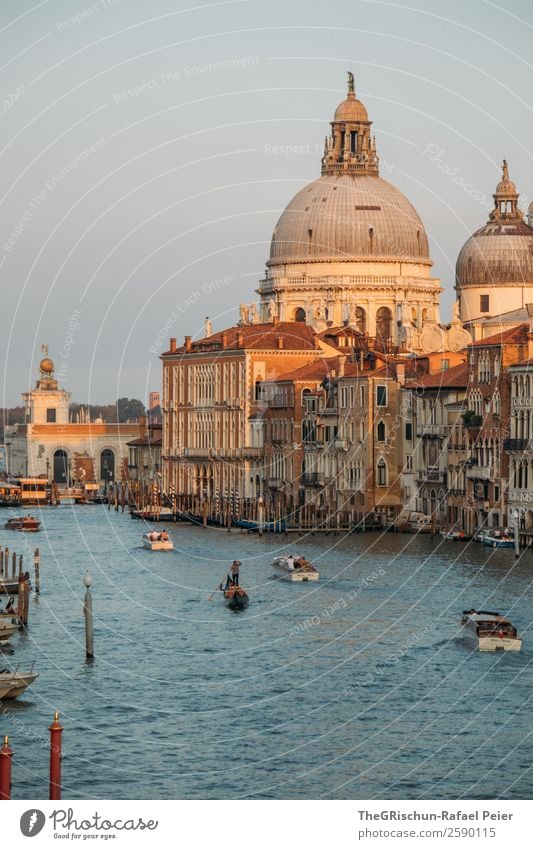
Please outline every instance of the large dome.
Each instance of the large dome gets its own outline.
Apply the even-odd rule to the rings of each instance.
[[[506,223],[501,221],[488,223],[469,238],[459,253],[456,268],[456,282],[458,287],[485,285],[518,284],[533,283],[533,229],[523,221],[517,221]]]
[[[525,223],[517,204],[519,195],[513,182],[509,178],[508,167],[505,159],[502,166],[503,176],[493,196],[495,205],[488,222],[468,239],[459,253],[456,266],[456,288],[509,284],[514,285],[533,284],[533,229]]]
[[[430,263],[428,240],[423,224],[415,209],[403,194],[390,183],[377,176],[354,174],[323,175],[323,176],[301,190],[291,201],[279,219],[272,238],[269,265],[291,262],[337,260],[369,259],[373,261],[399,259]]]

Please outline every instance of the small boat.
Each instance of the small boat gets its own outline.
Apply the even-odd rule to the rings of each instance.
[[[452,541],[458,541],[462,542],[471,540],[472,537],[468,535],[463,531],[441,531],[440,534],[444,539]]]
[[[22,532],[38,532],[40,529],[40,521],[28,515],[27,516],[17,517],[9,519],[5,524],[5,530],[12,530]]]
[[[173,543],[171,539],[160,539],[160,533],[156,532],[147,532],[142,535],[142,542],[144,547],[154,551],[166,551],[173,550]]]
[[[159,508],[154,506],[155,507],[148,507],[141,509],[135,509],[131,510],[130,515],[132,519],[142,519],[148,521],[166,521],[168,522],[173,521],[173,511],[169,508],[163,507]]]
[[[4,578],[0,578],[0,597],[5,594],[10,595],[18,592],[19,583],[18,578],[10,579],[6,577]]]
[[[224,599],[227,607],[233,610],[238,610],[245,609],[249,603],[249,597],[245,590],[238,586],[232,586],[225,590],[224,591]]]
[[[19,506],[22,499],[22,492],[20,487],[7,482],[2,482],[0,485],[0,507]]]
[[[493,531],[484,534],[481,540],[482,545],[489,546],[495,548],[513,548],[515,544],[513,537],[499,531]]]
[[[520,651],[522,647],[522,639],[518,638],[517,630],[510,621],[496,612],[478,611],[473,609],[463,612],[461,623],[465,630],[468,637],[475,640],[479,651]]]
[[[38,672],[33,672],[33,666],[29,672],[24,672],[14,671],[6,669],[0,670],[0,699],[7,698],[15,698],[24,692],[28,686],[32,684],[38,676]]]
[[[319,571],[308,561],[304,557],[297,555],[291,558],[289,555],[283,555],[273,560],[273,567],[277,576],[285,580],[293,582],[301,582],[318,581],[320,576]]]
[[[0,643],[8,641],[13,634],[17,632],[18,628],[16,624],[12,620],[3,621],[0,618]]]

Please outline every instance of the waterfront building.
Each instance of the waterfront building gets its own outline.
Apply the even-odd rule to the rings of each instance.
[[[500,331],[504,331],[528,320],[525,304],[533,302],[533,228],[523,220],[523,214],[518,207],[519,194],[514,183],[510,180],[507,164],[504,159],[501,179],[494,194],[494,207],[486,224],[474,233],[465,243],[458,256],[456,267],[456,290],[459,301],[461,318],[476,340],[491,336]]]
[[[467,499],[472,506],[471,525],[464,530],[471,531],[475,527],[505,527],[509,522],[507,499],[509,472],[509,457],[503,448],[509,433],[511,402],[511,382],[510,367],[524,360],[528,351],[529,324],[521,324],[514,328],[473,343],[468,349],[467,360],[469,373],[467,403],[467,410],[464,418],[468,451],[466,479]]]
[[[440,372],[422,375],[406,383],[405,392],[408,398],[407,409],[409,413],[406,426],[413,437],[412,454],[405,454],[405,464],[412,469],[415,482],[415,505],[411,508],[433,517],[435,528],[454,526],[462,522],[466,515],[465,450],[463,446],[463,415],[465,411],[464,402],[468,384],[468,367],[466,360],[450,367],[449,359],[442,359]]]
[[[107,484],[127,478],[128,449],[127,441],[138,435],[138,424],[105,423],[101,420],[90,422],[88,415],[81,415],[76,423],[69,420],[70,392],[60,388],[54,373],[54,364],[46,352],[40,363],[40,376],[36,383],[35,388],[23,394],[25,409],[25,422],[5,427],[6,454],[8,461],[9,472],[12,477],[41,477],[60,485],[94,483]]]
[[[146,486],[155,486],[159,492],[161,488],[161,476],[162,464],[161,460],[162,450],[162,426],[161,422],[151,420],[141,416],[138,427],[139,435],[134,439],[127,442],[129,454],[128,463],[128,477],[130,481],[136,481]]]
[[[527,542],[531,543],[533,536],[533,305],[529,305],[530,320],[526,355],[523,360],[508,368],[511,387],[510,414],[510,428],[509,437],[504,442],[504,451],[509,455],[508,520],[510,525],[518,525],[527,535]]]

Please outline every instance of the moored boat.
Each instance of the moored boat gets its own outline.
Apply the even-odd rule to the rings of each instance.
[[[468,535],[463,531],[441,531],[440,534],[444,539],[451,541],[468,541],[472,539],[472,537]]]
[[[475,640],[479,651],[520,651],[522,647],[522,639],[518,637],[517,630],[508,619],[496,612],[471,610],[463,611],[461,623],[469,639]]]
[[[7,577],[0,577],[0,597],[5,594],[10,595],[18,592],[19,583],[18,578],[13,578],[11,579]]]
[[[142,542],[144,547],[154,551],[168,551],[173,550],[173,541],[169,538],[161,538],[162,534],[158,532],[153,531],[151,532],[147,532],[142,535]]]
[[[238,586],[231,586],[223,591],[225,603],[228,608],[235,610],[245,609],[249,603],[249,597],[244,589],[237,585]]]
[[[38,676],[38,672],[33,672],[33,668],[26,672],[13,671],[6,669],[0,670],[0,699],[7,698],[15,698],[24,692],[35,680]]]
[[[22,499],[22,492],[20,486],[6,482],[2,482],[0,485],[0,507],[19,506]]]
[[[290,555],[283,555],[273,560],[273,566],[275,574],[282,579],[294,582],[301,582],[318,581],[320,576],[319,571],[308,561],[303,557],[299,555],[292,556]]]
[[[496,531],[492,531],[484,534],[481,541],[483,545],[495,548],[514,548],[514,538],[504,532]]]
[[[40,521],[29,515],[10,518],[5,524],[5,530],[12,530],[22,532],[38,532],[40,529]]]
[[[4,621],[0,618],[0,643],[8,641],[12,635],[16,633],[18,629],[17,625],[13,621],[9,620]]]

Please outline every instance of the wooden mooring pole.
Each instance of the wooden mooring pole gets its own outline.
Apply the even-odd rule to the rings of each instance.
[[[61,758],[62,736],[63,728],[59,722],[59,715],[57,711],[54,716],[54,722],[49,726],[50,736],[50,773],[49,796],[50,800],[61,800]]]
[[[40,555],[39,548],[36,548],[34,554],[34,559],[35,581],[35,591],[37,594],[40,593]]]
[[[11,784],[12,764],[13,752],[9,745],[9,739],[7,735],[4,738],[4,744],[0,751],[0,800],[11,800]]]
[[[92,597],[90,590],[92,583],[92,578],[89,572],[87,571],[83,579],[86,590],[83,609],[85,618],[86,646],[86,658],[91,660],[94,656],[93,645],[93,620]]]

